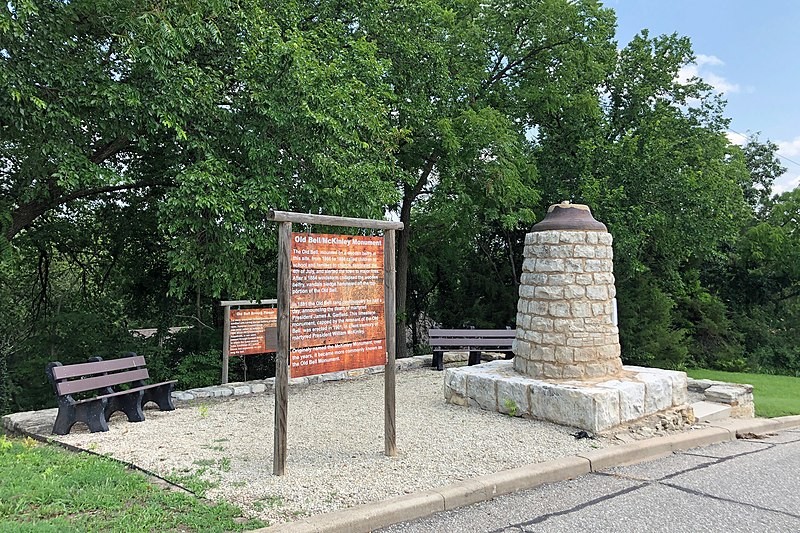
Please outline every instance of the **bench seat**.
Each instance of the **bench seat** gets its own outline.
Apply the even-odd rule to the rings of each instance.
[[[438,370],[443,370],[443,351],[457,351],[461,350],[470,352],[468,363],[470,366],[480,363],[481,352],[499,352],[505,354],[506,359],[510,359],[514,356],[512,348],[516,333],[515,329],[429,329],[429,343],[433,352],[432,366]]]

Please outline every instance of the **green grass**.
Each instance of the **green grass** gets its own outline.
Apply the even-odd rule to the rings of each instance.
[[[689,376],[696,379],[708,379],[727,382],[740,383],[747,383],[753,385],[753,390],[756,415],[762,417],[770,417],[800,414],[800,378],[787,376],[745,373],[738,373],[699,369],[687,370]]]
[[[171,491],[151,484],[141,473],[129,470],[112,460],[83,453],[72,453],[51,445],[42,445],[30,439],[20,440],[0,436],[0,532],[121,532],[178,531],[182,532],[239,531],[265,526],[262,521],[243,518],[240,509],[226,503],[212,503],[182,492]]]

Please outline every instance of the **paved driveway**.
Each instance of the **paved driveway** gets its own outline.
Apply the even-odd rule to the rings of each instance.
[[[505,496],[486,502],[386,528],[384,532],[556,532],[583,533],[606,532],[702,532],[706,531],[749,532],[800,532],[800,428],[778,432],[764,439],[743,439],[677,453],[655,461],[614,469]]]

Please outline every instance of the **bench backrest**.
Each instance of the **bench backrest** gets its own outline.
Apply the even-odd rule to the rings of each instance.
[[[110,387],[142,380],[149,379],[149,375],[143,356],[129,357],[105,361],[97,361],[68,365],[55,365],[50,368],[57,394],[60,396]]]
[[[512,329],[429,329],[429,343],[432,347],[441,346],[472,346],[476,347],[487,346],[508,346],[510,347],[516,335],[516,330]]]

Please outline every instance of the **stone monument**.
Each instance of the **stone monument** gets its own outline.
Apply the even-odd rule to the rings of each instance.
[[[525,241],[523,270],[519,292],[514,369],[523,374],[546,379],[571,378],[575,379],[594,378],[618,375],[622,368],[618,331],[614,318],[615,292],[613,269],[612,236],[608,233],[604,224],[594,220],[587,206],[565,203],[549,207],[548,216],[531,230]]]
[[[671,408],[686,406],[688,399],[686,373],[622,365],[617,324],[613,262],[612,237],[604,225],[593,218],[587,206],[564,202],[550,207],[547,216],[526,236],[523,269],[519,293],[516,336],[513,361],[497,361],[469,367],[450,368],[445,371],[445,396],[448,402],[550,421],[596,432]]]

